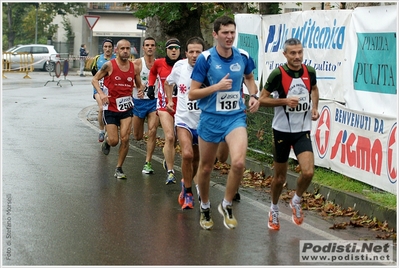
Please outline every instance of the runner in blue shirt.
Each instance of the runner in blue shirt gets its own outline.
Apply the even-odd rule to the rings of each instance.
[[[100,70],[104,63],[110,60],[115,58],[117,56],[113,53],[114,47],[114,45],[113,40],[109,39],[105,39],[102,44],[103,52],[102,54],[95,57],[96,61],[92,64],[96,66],[96,70]],[[103,143],[105,134],[105,129],[103,119],[103,104],[97,91],[93,86],[93,98],[97,101],[98,107],[98,114],[99,134],[98,141]],[[103,85],[103,80],[102,78],[99,82],[102,89]],[[92,74],[95,75],[95,73]]]
[[[191,76],[192,80],[189,96],[189,100],[198,100],[198,107],[202,110],[198,127],[200,160],[197,175],[200,195],[201,199],[200,210],[201,215],[200,220],[201,227],[210,230],[213,226],[210,210],[209,189],[211,175],[219,143],[225,141],[228,145],[231,161],[231,168],[228,175],[224,198],[218,207],[218,211],[223,216],[225,228],[232,229],[238,225],[232,211],[232,202],[240,184],[244,172],[247,146],[248,141],[246,125],[246,106],[242,96],[242,82],[246,85],[251,96],[249,102],[248,111],[252,113],[258,111],[259,105],[256,95],[258,91],[252,71],[256,68],[253,60],[246,51],[233,47],[234,40],[236,35],[236,25],[234,19],[224,16],[215,20],[213,35],[217,43],[215,47],[203,52],[198,58]]]

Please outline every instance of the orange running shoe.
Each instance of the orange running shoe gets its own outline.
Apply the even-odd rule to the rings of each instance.
[[[280,226],[278,216],[278,211],[276,211],[270,210],[269,214],[268,227],[269,229],[278,231],[280,228]]]
[[[183,211],[185,209],[192,209],[194,208],[194,204],[193,197],[192,193],[186,193],[185,196],[184,200],[184,204],[182,206]]]
[[[185,192],[184,179],[181,179],[181,188],[182,188],[178,198],[178,203],[179,201],[180,206],[183,206],[185,199]]]
[[[296,204],[292,203],[292,199],[290,202],[290,206],[292,210],[292,221],[297,225],[301,225],[303,221],[304,217],[303,218],[303,213],[301,208],[301,204]]]

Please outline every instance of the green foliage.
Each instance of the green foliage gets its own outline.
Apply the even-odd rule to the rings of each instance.
[[[40,4],[36,3],[2,2],[3,12],[3,49],[7,49],[16,44],[21,44],[34,43],[35,39],[36,25],[36,10],[37,12],[37,33],[38,43],[46,43],[48,37],[52,37],[58,28],[58,25],[53,24],[52,22],[57,14],[63,14],[61,15],[71,14],[76,17],[85,14],[87,3],[47,2],[43,2]]]
[[[396,208],[397,203],[397,199],[396,195],[376,189],[369,185],[328,169],[320,167],[316,167],[313,179],[313,182],[319,183],[321,185],[329,186],[336,189],[353,193],[360,194],[371,200],[389,208]]]
[[[131,7],[135,11],[134,14],[137,18],[142,19],[158,16],[159,20],[163,22],[170,23],[181,20],[187,14],[187,10],[191,12],[195,11],[206,16],[206,20],[211,21],[222,15],[231,14],[231,9],[227,8],[224,3],[177,3],[169,2],[171,3],[133,3]]]
[[[63,19],[62,24],[66,33],[65,34],[66,39],[69,40],[73,39],[75,36],[75,34],[72,28],[72,26],[70,20],[64,16],[63,15]]]

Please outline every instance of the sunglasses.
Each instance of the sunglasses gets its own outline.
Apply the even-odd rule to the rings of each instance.
[[[176,50],[180,49],[180,46],[170,46],[166,48],[170,50],[176,49]]]

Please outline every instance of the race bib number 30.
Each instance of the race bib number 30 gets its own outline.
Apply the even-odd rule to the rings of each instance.
[[[217,95],[216,100],[217,98],[216,105],[216,111],[231,111],[240,109],[239,103],[240,99],[240,92],[218,92]]]
[[[127,96],[125,97],[121,97],[116,99],[117,109],[122,112],[130,109],[133,108],[133,103],[132,98],[131,96]]]
[[[187,94],[185,98],[187,106],[187,111],[190,112],[198,112],[199,110],[199,108],[196,100],[192,101],[191,102],[188,98],[188,96]]]

